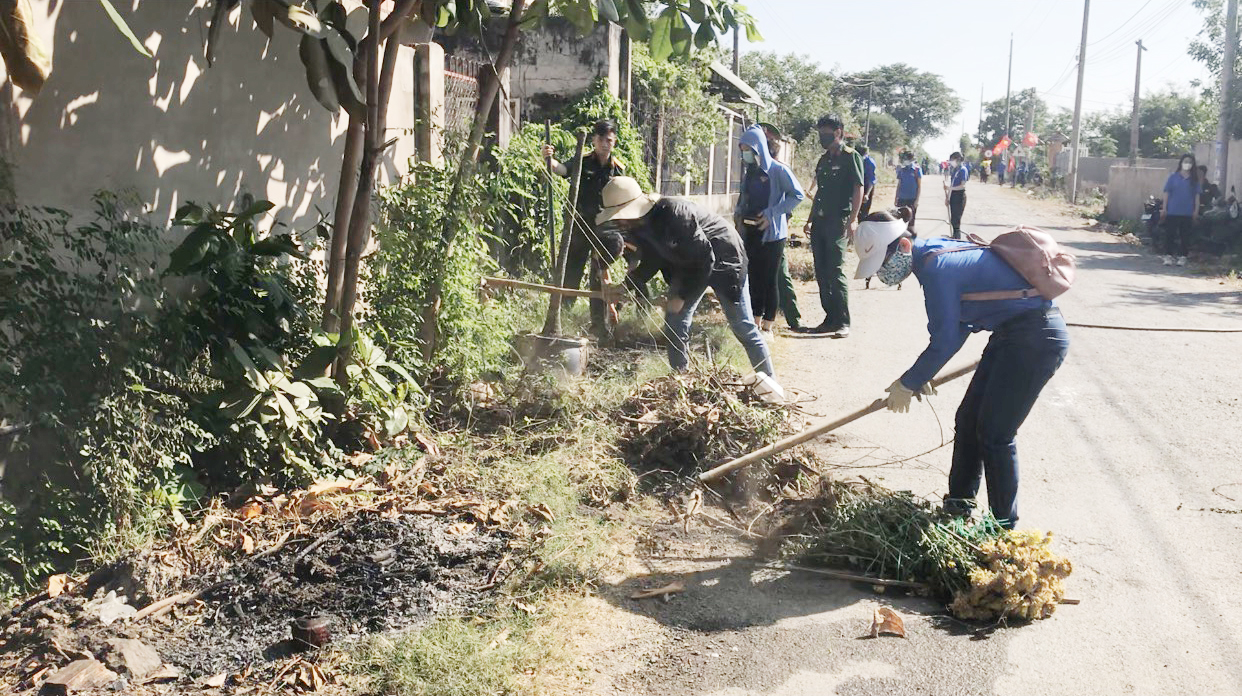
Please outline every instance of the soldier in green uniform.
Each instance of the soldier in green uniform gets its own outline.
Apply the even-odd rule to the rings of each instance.
[[[852,148],[844,144],[843,120],[838,116],[827,115],[820,118],[817,124],[821,144],[826,150],[816,167],[816,191],[809,219],[804,229],[809,236],[814,259],[815,274],[819,287],[821,304],[825,312],[825,318],[819,326],[809,330],[810,333],[830,334],[840,339],[849,335],[850,317],[848,305],[848,282],[843,269],[845,253],[857,227],[857,219],[863,200],[863,158]]]
[[[582,155],[581,177],[577,203],[578,216],[575,220],[569,243],[564,282],[566,287],[579,289],[589,259],[590,265],[589,288],[598,291],[604,283],[605,266],[595,251],[601,247],[596,234],[595,221],[602,205],[602,189],[615,177],[625,175],[624,167],[612,154],[617,144],[616,124],[604,118],[593,125],[592,152]],[[592,332],[601,337],[607,335],[606,306],[602,300],[591,299]],[[563,177],[569,177],[569,168],[552,158],[553,171]],[[545,143],[543,150],[544,157],[553,157],[553,148]],[[565,305],[571,306],[574,298],[566,298]]]

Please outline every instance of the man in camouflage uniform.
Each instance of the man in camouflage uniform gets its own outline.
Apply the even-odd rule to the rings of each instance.
[[[838,116],[821,117],[817,124],[821,144],[826,150],[816,167],[816,191],[809,219],[803,231],[809,235],[822,307],[825,313],[825,320],[809,333],[830,334],[838,339],[849,335],[848,281],[843,269],[845,253],[857,227],[858,216],[863,200],[863,158],[852,148],[844,144],[843,120]]]

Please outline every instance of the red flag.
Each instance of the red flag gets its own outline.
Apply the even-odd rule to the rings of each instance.
[[[1025,146],[1029,147],[1033,147],[1039,142],[1039,138],[1035,133],[1031,132],[1027,132],[1024,137],[1022,142]]]
[[[1004,135],[995,147],[994,150],[999,152],[1000,151],[1004,151],[1008,149],[1012,142],[1008,135]]]

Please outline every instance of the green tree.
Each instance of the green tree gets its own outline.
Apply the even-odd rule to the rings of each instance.
[[[899,122],[911,140],[917,142],[941,135],[944,131],[943,126],[951,122],[961,110],[962,102],[937,74],[921,71],[902,62],[862,72],[845,75],[840,86],[847,92],[856,112],[865,114],[869,101],[872,108],[890,114]]]
[[[907,144],[907,135],[901,124],[890,114],[877,112],[870,115],[870,128],[869,135],[870,147],[875,151],[888,154],[893,152]]]
[[[1026,124],[1032,103],[1035,108],[1033,129],[1036,134],[1046,133],[1049,116],[1047,103],[1039,97],[1036,88],[1027,88],[1011,95],[1010,104],[1010,127],[1008,132],[1013,143],[1020,143],[1026,132]],[[1005,125],[1005,99],[1001,98],[984,104],[984,119],[975,135],[983,146],[990,147],[996,144],[1006,132]],[[1069,129],[1067,124],[1066,135]]]
[[[1138,157],[1176,157],[1191,148],[1195,142],[1214,139],[1217,121],[1216,109],[1212,102],[1199,95],[1182,93],[1174,89],[1146,94],[1140,102]],[[1084,129],[1084,138],[1094,137],[1111,139],[1115,144],[1116,156],[1129,157],[1131,152],[1131,109],[1122,109],[1088,117]],[[1093,150],[1091,154],[1099,154]]]
[[[740,62],[741,77],[755,88],[768,106],[763,116],[795,140],[801,141],[814,132],[816,122],[821,116],[833,113],[848,117],[849,105],[845,94],[832,74],[824,70],[807,56],[798,54],[779,55],[773,52],[751,52],[743,55]]]
[[[633,74],[632,97],[635,123],[642,132],[642,141],[647,147],[648,161],[655,162],[654,151],[659,146],[671,171],[689,172],[700,178],[703,172],[691,168],[707,166],[703,158],[695,157],[699,151],[715,142],[718,132],[723,131],[719,97],[708,93],[709,71],[707,58],[695,56],[680,60],[656,61],[645,46],[639,44],[634,47],[632,55]],[[662,132],[663,143],[657,142]]]
[[[510,68],[520,34],[556,14],[567,18],[584,34],[603,21],[622,22],[633,39],[649,43],[652,57],[659,62],[710,47],[728,31],[745,29],[749,41],[761,41],[754,20],[736,0],[663,0],[647,3],[636,0],[537,0],[496,9],[486,0],[367,0],[367,32],[360,38],[353,37],[346,26],[346,10],[339,0],[250,0],[250,10],[258,28],[271,37],[276,21],[301,34],[299,53],[316,99],[328,109],[344,108],[349,115],[339,188],[334,217],[323,318],[324,328],[343,336],[335,374],[343,381],[353,327],[361,253],[368,239],[377,163],[386,143],[385,120],[399,48],[394,36],[403,24],[415,18],[450,31],[476,31],[492,19],[493,12],[502,12],[504,31],[488,72],[493,77],[481,79],[473,126],[465,145],[449,201],[458,199],[468,179],[475,174],[487,121],[501,85],[497,77]],[[218,48],[229,13],[243,0],[216,0],[205,46],[209,62]],[[433,279],[423,324],[429,333],[423,337],[424,357],[430,357],[437,347],[435,329],[442,283]],[[442,237],[443,257],[447,258],[464,223],[457,211],[445,209]],[[443,269],[429,268],[428,272],[438,278]]]
[[[1203,97],[1214,106],[1219,104],[1219,81],[1223,60],[1224,35],[1226,14],[1223,0],[1193,0],[1193,5],[1203,14],[1203,25],[1198,37],[1190,45],[1188,51],[1190,56],[1207,67],[1215,79],[1213,83],[1203,89]],[[1234,79],[1230,125],[1232,138],[1242,138],[1242,80]],[[1242,51],[1235,51],[1234,74],[1242,76]]]
[[[971,159],[975,148],[975,147],[968,133],[962,133],[959,139],[959,151],[966,159]]]

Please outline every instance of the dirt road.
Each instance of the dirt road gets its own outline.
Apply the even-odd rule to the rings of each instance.
[[[1020,696],[1078,694],[1242,694],[1242,485],[1240,411],[1242,335],[1124,332],[1071,328],[1071,352],[1019,435],[1022,475],[1019,526],[1052,530],[1076,567],[1067,589],[1082,605],[1064,607],[1050,620],[984,634],[944,616],[940,607],[916,599],[889,599],[848,583],[754,568],[748,548],[719,532],[700,532],[665,549],[649,568],[662,577],[683,577],[688,592],[667,603],[626,599],[639,578],[626,578],[604,592],[597,615],[609,628],[588,637],[595,674],[589,680],[597,693],[723,696],[804,696],[828,694],[992,694]],[[964,227],[988,238],[1017,223],[1042,225],[1079,256],[1080,280],[1060,304],[1068,321],[1133,325],[1242,327],[1242,296],[1236,287],[1162,265],[1151,255],[1096,231],[1055,203],[1029,200],[1019,192],[971,183]],[[852,282],[853,336],[843,339],[779,337],[777,369],[783,383],[814,399],[807,409],[828,416],[843,414],[872,402],[914,360],[927,341],[921,289],[912,279],[904,289],[862,289],[862,281]],[[943,494],[952,445],[902,463],[951,439],[953,414],[966,386],[964,380],[905,415],[878,413],[849,426],[822,453],[844,473],[858,474],[935,499]],[[874,606],[891,605],[905,615],[909,639],[865,639]],[[944,234],[943,211],[926,203],[919,232]],[[822,315],[812,284],[802,287],[804,322],[815,324]],[[949,366],[976,360],[986,338],[976,336]]]

